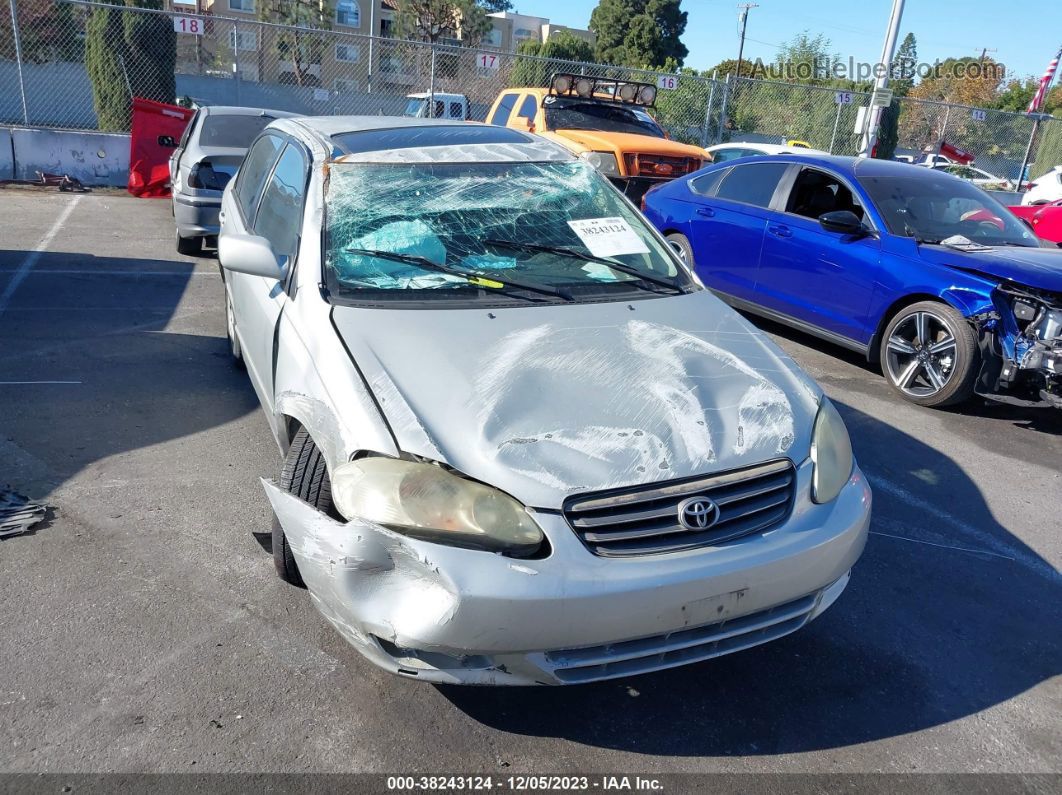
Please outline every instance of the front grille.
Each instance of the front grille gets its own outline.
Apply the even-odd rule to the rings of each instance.
[[[741,650],[773,640],[795,631],[806,623],[818,600],[818,593],[751,614],[705,626],[674,631],[666,634],[596,646],[546,652],[546,660],[555,667],[553,674],[564,683],[575,683],[645,673],[704,660]]]
[[[664,179],[670,179],[692,173],[702,167],[702,161],[696,158],[678,157],[644,154],[628,153],[624,155],[627,175],[631,176],[654,177]]]
[[[780,460],[744,469],[633,488],[577,496],[565,501],[564,512],[567,521],[594,554],[609,557],[634,556],[678,551],[717,544],[743,536],[767,531],[784,521],[791,509],[795,491],[795,470],[790,460]],[[680,525],[678,508],[681,501],[694,496],[709,497],[719,508],[718,520],[705,531],[691,531]]]

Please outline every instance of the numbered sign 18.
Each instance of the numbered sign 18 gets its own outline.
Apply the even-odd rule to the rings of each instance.
[[[477,55],[476,64],[478,68],[494,71],[498,71],[500,68],[500,58],[498,55],[490,53],[481,53]]]
[[[845,105],[852,104],[854,99],[852,92],[846,91],[835,91],[835,103],[839,105]]]
[[[679,81],[679,77],[672,75],[659,75],[657,81],[657,88],[663,90],[673,90],[677,89]]]
[[[204,24],[202,19],[196,17],[182,16],[173,16],[174,31],[178,33],[197,35],[203,35],[204,31]]]

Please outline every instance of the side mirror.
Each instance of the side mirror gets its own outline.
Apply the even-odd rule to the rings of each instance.
[[[279,260],[273,251],[268,240],[260,235],[224,234],[219,237],[218,250],[218,257],[222,267],[229,270],[281,281],[285,278],[288,264],[286,258]]]
[[[523,120],[526,131],[530,133],[535,133],[535,127],[533,119],[521,116],[520,118]]]
[[[839,210],[822,214],[818,219],[821,226],[825,231],[856,236],[865,236],[868,231],[856,214],[849,210]]]
[[[178,145],[177,141],[171,136],[167,135],[160,135],[157,139],[157,144],[162,147],[172,148],[176,148]]]

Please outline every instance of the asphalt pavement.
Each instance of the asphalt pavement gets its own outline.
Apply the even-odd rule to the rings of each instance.
[[[0,483],[55,507],[33,533],[0,541],[0,772],[219,771],[431,773],[674,772],[1062,772],[1062,541],[1062,414],[977,403],[946,412],[907,405],[857,356],[795,332],[761,324],[824,388],[849,423],[857,457],[876,491],[872,535],[847,591],[833,608],[805,629],[772,644],[685,668],[588,686],[507,690],[444,688],[392,677],[363,660],[314,610],[306,593],[277,580],[267,551],[271,512],[257,479],[278,474],[280,458],[246,375],[230,365],[224,331],[223,288],[216,261],[176,255],[169,204],[112,193],[73,194],[3,189],[0,193]]]

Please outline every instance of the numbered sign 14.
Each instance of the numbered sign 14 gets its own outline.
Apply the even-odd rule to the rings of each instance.
[[[479,68],[494,71],[498,71],[500,68],[500,58],[497,54],[487,53],[481,53],[477,55],[476,62],[476,66]]]
[[[679,81],[678,77],[674,75],[659,75],[657,81],[657,88],[663,90],[673,90],[677,89]]]
[[[174,32],[195,35],[203,35],[204,31],[204,24],[203,20],[197,17],[181,16],[173,16]]]

